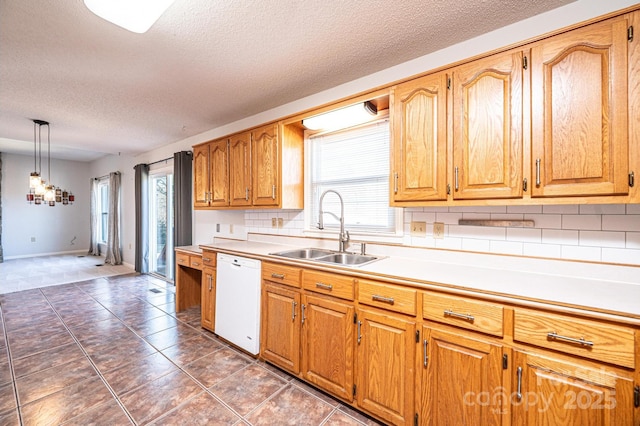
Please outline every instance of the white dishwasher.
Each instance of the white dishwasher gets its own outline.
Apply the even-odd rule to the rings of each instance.
[[[259,354],[261,275],[261,262],[258,260],[218,253],[217,258],[216,284],[215,323],[214,331],[217,335],[254,355]]]

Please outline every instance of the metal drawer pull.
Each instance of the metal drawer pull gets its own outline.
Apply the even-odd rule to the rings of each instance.
[[[541,184],[541,161],[538,157],[535,162],[536,182],[536,186],[538,186],[538,188]]]
[[[372,295],[372,300],[387,303],[393,305],[394,303],[394,298],[384,297],[385,296],[375,295],[376,294]]]
[[[202,260],[206,262],[210,262],[211,260],[211,258],[204,258],[203,256]]]
[[[180,258],[179,260],[178,258],[178,262],[183,263],[185,262],[185,259]]]
[[[521,391],[522,383],[522,367],[518,367],[517,370],[517,389],[516,396],[518,400],[518,401],[522,400],[522,395]]]
[[[578,339],[570,337],[559,335],[554,331],[555,332],[549,332],[547,335],[549,339],[560,340],[585,346],[593,347],[594,345],[595,344],[591,341],[587,341],[582,337]]]
[[[454,183],[455,191],[458,191],[459,189],[459,170],[457,166],[454,169]]]
[[[359,321],[357,323],[357,343],[360,344],[361,342],[362,337],[361,332],[362,323],[363,322]]]
[[[315,285],[318,288],[320,288],[328,290],[332,290],[333,286],[329,284],[327,284],[320,282],[316,282]]]
[[[197,262],[192,262],[192,265],[197,266],[201,265]]]
[[[301,324],[304,324],[305,320],[306,320],[305,313],[306,306],[303,303],[301,306]]]
[[[272,273],[271,276],[272,278],[283,279],[285,278],[285,275],[284,274]]]
[[[463,319],[473,322],[475,318],[474,319],[474,315],[457,313],[449,309],[444,311],[444,315]]]
[[[424,367],[427,367],[428,365],[428,359],[427,350],[428,340],[424,339],[423,342],[423,361]]]
[[[208,277],[208,291],[212,291],[212,287],[213,277],[214,276],[210,275]]]
[[[292,301],[292,321],[295,321],[295,317],[296,315],[295,310],[297,303],[294,301]]]

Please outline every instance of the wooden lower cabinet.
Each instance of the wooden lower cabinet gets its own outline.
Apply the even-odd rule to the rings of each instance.
[[[421,370],[421,394],[418,402],[421,409],[419,421],[420,425],[500,425],[507,409],[508,395],[503,382],[503,366],[508,366],[508,350],[501,345],[493,343],[471,333],[443,331],[423,326],[419,362]],[[503,363],[503,356],[507,356],[506,363]]]
[[[414,422],[415,355],[417,346],[416,337],[416,323],[407,317],[359,308],[357,316],[357,382],[356,397],[358,407],[382,419],[389,424],[400,425],[408,425]]]
[[[215,304],[216,269],[208,267],[204,267],[202,271],[201,298],[201,327],[214,332]]]
[[[298,318],[300,310],[300,295],[299,291],[280,285],[263,282],[262,301],[262,307],[261,354],[263,358],[295,374],[300,373],[300,335],[301,323]]]
[[[349,402],[353,401],[354,367],[354,305],[323,297],[311,295],[303,295],[302,314],[302,373],[304,378],[311,383]]]
[[[605,366],[593,367],[580,362],[572,363],[536,354],[515,351],[513,370],[513,392],[511,396],[512,424],[516,426],[521,425],[566,425],[595,426],[634,425],[634,408],[633,399],[634,385],[632,380],[621,376]]]

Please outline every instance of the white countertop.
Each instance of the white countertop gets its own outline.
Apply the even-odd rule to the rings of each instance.
[[[640,319],[640,268],[566,261],[522,258],[494,255],[449,252],[445,253],[425,250],[415,252],[419,254],[405,257],[405,251],[399,255],[388,255],[380,260],[358,267],[335,267],[336,271],[349,271],[359,274],[371,274],[372,278],[391,277],[413,282],[418,286],[440,285],[449,288],[472,291],[493,295],[564,305],[633,318]],[[296,246],[247,241],[224,242],[200,245],[201,248],[288,262],[293,260],[270,255],[272,253],[294,248]],[[298,261],[302,265],[311,265],[334,268],[325,264],[320,265],[311,261]]]

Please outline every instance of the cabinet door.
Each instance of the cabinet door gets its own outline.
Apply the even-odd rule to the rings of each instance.
[[[359,310],[357,322],[357,385],[356,396],[358,406],[392,424],[399,425],[412,424],[414,416],[414,364],[416,349],[415,322],[407,320],[403,316],[386,313],[382,314],[367,310]]]
[[[300,321],[298,317],[300,308],[300,293],[265,281],[263,285],[262,302],[262,319],[261,354],[263,358],[295,374],[300,372]]]
[[[209,144],[195,146],[193,149],[193,171],[194,185],[193,189],[194,207],[205,207],[209,206],[210,179],[209,178]]]
[[[446,200],[446,174],[447,160],[446,156],[447,134],[447,73],[438,73],[401,84],[394,90],[393,123],[393,171],[391,186],[392,190],[391,199],[397,202],[407,201]]]
[[[621,17],[562,34],[539,43],[532,50],[532,164],[535,181],[532,190],[532,196],[542,197],[628,194],[627,61],[627,18]]]
[[[523,52],[496,55],[467,64],[455,69],[453,73],[453,130],[454,199],[513,198],[522,196],[523,166]]]
[[[205,267],[202,272],[201,297],[201,327],[214,332],[215,304],[215,294],[216,270],[211,268]]]
[[[303,338],[302,353],[302,371],[305,379],[325,390],[347,401],[353,401],[354,331],[354,310],[353,306],[340,302],[312,296],[304,296],[302,308],[302,333]]]
[[[229,192],[231,206],[251,206],[251,132],[246,132],[234,135],[230,138],[229,145],[229,159],[230,177]]]
[[[224,139],[210,143],[210,174],[211,178],[210,191],[210,206],[229,206],[229,168],[228,145],[228,140]]]
[[[498,425],[502,423],[502,413],[509,401],[502,382],[502,362],[503,350],[501,346],[473,337],[467,337],[460,333],[452,333],[423,327],[423,337],[420,363],[422,371],[421,413],[422,425]]]
[[[513,364],[514,382],[512,398],[513,425],[563,425],[598,426],[629,425],[633,424],[633,381],[616,375],[604,367],[598,368],[563,362],[557,360],[516,351]]]
[[[252,201],[254,205],[267,206],[277,206],[279,203],[280,181],[279,174],[280,164],[279,166],[278,133],[277,125],[270,125],[259,129],[252,131],[252,148],[253,188]]]

